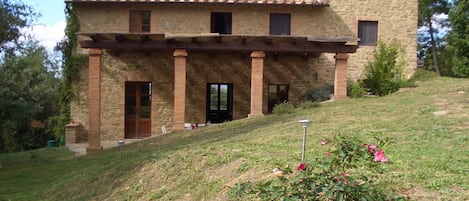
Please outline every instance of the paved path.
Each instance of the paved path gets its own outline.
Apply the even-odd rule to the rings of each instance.
[[[81,156],[86,155],[86,148],[88,145],[87,141],[82,143],[67,143],[66,145],[70,151],[74,152],[75,154],[75,156]],[[101,146],[104,148],[102,149],[107,149],[118,146],[118,143],[117,143],[119,139],[115,139],[117,140],[105,140],[101,141]],[[150,137],[138,139],[124,139],[126,145],[127,144],[128,144],[136,142],[143,140],[150,139],[156,136],[157,135],[153,135]]]

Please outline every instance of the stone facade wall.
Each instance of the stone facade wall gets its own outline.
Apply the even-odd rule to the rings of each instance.
[[[168,129],[172,127],[174,76],[173,58],[171,52],[116,52],[104,51],[102,55],[101,78],[101,139],[116,139],[124,137],[125,114],[125,81],[145,81],[152,82],[152,134],[159,134],[164,124]],[[251,59],[248,53],[217,53],[209,54],[188,52],[187,60],[186,107],[186,114],[185,121],[192,123],[205,123],[206,113],[207,83],[233,83],[233,119],[246,118],[250,112],[250,87]],[[328,67],[334,61],[324,56],[318,58],[310,57],[306,59],[302,55],[288,54],[266,54],[264,66],[264,113],[267,113],[267,89],[269,84],[286,84],[290,86],[289,95],[290,103],[299,104],[303,99],[304,93],[310,89],[323,87],[324,85],[333,83],[334,70]],[[87,110],[87,69],[82,69],[79,90],[81,97],[72,103],[72,118],[81,123],[85,133],[88,127]]]
[[[127,3],[115,4],[106,3],[78,4],[76,6],[81,24],[81,32],[128,32],[128,26],[129,10],[151,10],[151,33],[210,33],[210,12],[232,12],[233,17],[232,28],[232,33],[236,35],[269,35],[269,13],[291,13],[291,35],[332,36],[344,36],[357,37],[358,20],[369,20],[378,21],[378,40],[388,41],[394,38],[398,40],[406,51],[405,56],[407,63],[405,70],[406,77],[410,77],[416,67],[417,59],[416,55],[417,47],[417,34],[418,0],[387,0],[383,1],[367,0],[330,0],[330,7],[294,6],[264,5],[240,5],[228,4],[224,5],[214,4],[190,4],[190,6],[179,4],[131,4]],[[354,80],[363,78],[363,66],[372,56],[375,46],[361,46],[358,51],[350,56],[349,63],[349,77]]]

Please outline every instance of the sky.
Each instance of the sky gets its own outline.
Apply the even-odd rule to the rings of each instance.
[[[64,31],[66,23],[65,20],[65,12],[64,14],[65,5],[64,0],[20,0],[24,3],[32,7],[36,12],[42,15],[34,22],[33,26],[27,29],[26,31],[34,36],[34,38],[38,40],[41,45],[45,46],[48,50],[52,50],[56,45],[64,36]]]

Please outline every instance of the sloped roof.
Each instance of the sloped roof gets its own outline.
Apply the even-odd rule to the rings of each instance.
[[[201,3],[224,4],[250,4],[273,5],[301,5],[324,6],[329,6],[328,0],[66,0],[64,1],[70,3],[83,2],[87,2],[91,3],[92,2],[96,3],[100,2],[105,3]]]

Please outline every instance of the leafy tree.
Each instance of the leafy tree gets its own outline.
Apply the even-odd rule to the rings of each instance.
[[[19,1],[12,2],[8,0],[0,0],[0,53],[5,48],[9,42],[18,43],[18,40],[22,34],[21,31],[22,28],[28,26],[37,15],[32,8]]]
[[[50,117],[58,113],[58,94],[60,90],[60,80],[57,76],[58,62],[53,60],[43,47],[39,46],[36,41],[26,40],[28,38],[22,31],[23,28],[29,26],[38,16],[31,7],[19,1],[0,0],[0,152],[9,152],[21,150],[37,148],[46,145],[45,141],[55,136],[46,130],[45,124]]]
[[[448,46],[451,57],[452,67],[452,71],[456,77],[469,77],[469,0],[456,0],[449,14],[449,19],[451,23],[452,29],[449,34],[448,39]]]
[[[437,35],[439,30],[435,28],[435,22],[441,26],[447,26],[447,22],[445,18],[437,18],[436,16],[443,14],[447,14],[449,11],[450,5],[447,0],[419,0],[419,13],[418,22],[419,26],[425,28],[426,33],[419,35],[421,45],[421,49],[431,48],[431,53],[432,63],[439,76],[441,73],[438,61],[437,48],[438,50],[437,44],[439,39]]]
[[[58,114],[58,105],[57,103],[60,89],[60,80],[56,77],[57,67],[57,63],[51,59],[43,47],[39,46],[36,42],[29,42],[25,47],[18,49],[14,52],[7,52],[2,55],[0,67],[0,152],[8,152],[41,147],[45,145],[45,141],[55,136],[47,133],[44,127],[49,117]],[[38,122],[35,126],[31,122]]]

